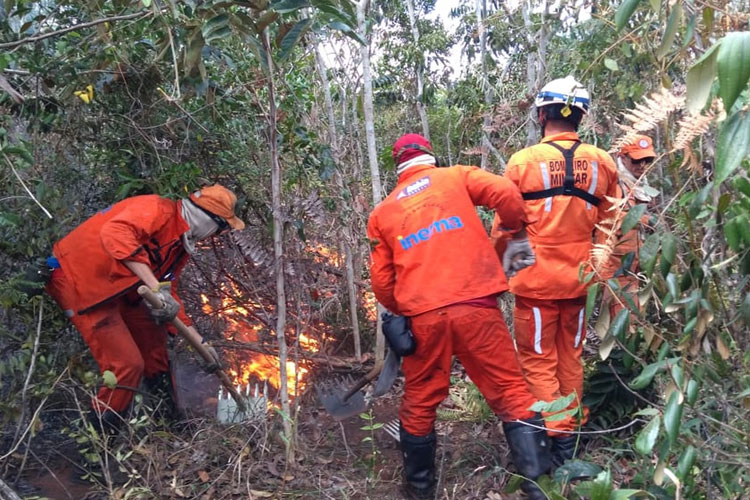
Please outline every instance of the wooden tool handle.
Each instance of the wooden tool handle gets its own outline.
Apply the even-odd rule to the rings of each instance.
[[[179,334],[188,341],[191,345],[207,363],[214,364],[216,361],[199,339],[196,339],[189,329],[179,318],[176,317],[170,321],[176,328]],[[243,412],[247,410],[244,399],[236,389],[225,372],[220,368],[215,371],[216,375],[238,405],[239,410]],[[163,307],[162,301],[149,287],[142,285],[137,290],[138,294],[154,308],[159,308]]]
[[[342,401],[347,401],[350,397],[369,383],[379,375],[384,365],[384,360],[379,360],[370,371],[355,383],[342,397]]]

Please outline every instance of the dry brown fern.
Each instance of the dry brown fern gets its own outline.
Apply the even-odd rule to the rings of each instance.
[[[683,93],[675,93],[663,87],[660,91],[652,93],[650,97],[644,97],[644,103],[637,103],[634,109],[623,112],[623,120],[630,123],[626,125],[618,124],[623,135],[614,142],[610,149],[611,153],[618,151],[625,145],[633,141],[636,136],[652,129],[676,110],[682,109],[686,101]]]
[[[673,146],[672,152],[688,148],[695,138],[707,132],[712,122],[717,121],[722,121],[726,116],[722,103],[720,99],[714,99],[710,108],[706,113],[697,115],[689,114],[683,117],[678,124],[678,133]]]

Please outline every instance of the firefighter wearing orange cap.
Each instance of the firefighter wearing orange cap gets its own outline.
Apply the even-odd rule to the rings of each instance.
[[[608,233],[613,230],[611,225],[603,223],[604,231],[597,231],[595,237],[597,243],[609,245],[613,250],[608,261],[602,263],[598,268],[599,279],[605,282],[613,277],[617,279],[620,290],[628,293],[633,300],[633,305],[638,308],[638,280],[634,273],[638,267],[638,254],[643,235],[642,227],[648,224],[649,217],[645,212],[639,224],[625,235],[618,231],[610,238]],[[653,161],[656,156],[651,138],[644,135],[636,135],[622,147],[615,155],[619,177],[617,188],[617,198],[626,200],[626,211],[638,204],[649,204],[659,193],[656,189],[652,188],[644,175],[646,167]],[[606,288],[602,299],[612,319],[623,307],[622,302],[613,297],[610,289]]]
[[[178,315],[187,325],[193,325],[186,315],[172,284],[178,277],[190,254],[194,252],[196,242],[227,229],[243,229],[244,223],[234,215],[235,195],[223,186],[215,185],[196,191],[186,199],[175,201],[153,195],[135,196],[116,203],[92,216],[55,244],[52,257],[48,261],[54,269],[46,288],[81,334],[102,371],[111,371],[117,379],[117,388],[102,386],[93,402],[91,419],[95,426],[114,431],[122,420],[121,413],[128,408],[143,375],[148,388],[171,389],[166,345],[167,327],[163,325]],[[159,295],[165,306],[161,309],[148,309],[136,294],[136,288],[144,283]],[[198,332],[190,326],[191,333],[200,339]],[[218,362],[216,351],[210,348],[212,353]]]
[[[520,272],[510,280],[510,290],[517,296],[514,317],[516,342],[523,371],[533,393],[538,400],[550,401],[576,393],[572,406],[578,406],[582,397],[583,373],[581,361],[582,345],[585,334],[585,303],[586,285],[579,281],[579,269],[589,259],[592,246],[592,232],[596,224],[606,217],[610,204],[605,197],[616,196],[617,172],[611,157],[604,151],[580,141],[576,131],[583,116],[589,109],[589,95],[583,86],[570,77],[549,82],[537,96],[535,103],[543,133],[542,141],[513,155],[508,162],[505,177],[521,189],[528,215],[538,221],[528,227],[529,239],[536,255],[536,263]],[[552,437],[553,460],[558,464],[573,456],[576,440],[575,434],[554,432],[573,430],[577,425],[576,419],[569,416],[560,420],[550,419],[547,423],[548,431]],[[506,238],[500,228],[506,224],[502,213],[497,213],[492,234],[499,252],[505,247]]]
[[[515,463],[522,475],[534,479],[547,472],[551,465],[545,432],[524,424],[530,423],[543,428],[541,416],[528,410],[535,401],[524,381],[508,331],[497,305],[497,296],[507,290],[506,276],[474,206],[481,205],[497,210],[504,224],[497,229],[507,232],[512,242],[503,258],[510,273],[534,262],[534,257],[525,234],[526,217],[520,191],[511,181],[474,167],[460,166],[437,168],[432,146],[423,136],[407,133],[394,144],[393,157],[397,166],[398,182],[394,190],[371,212],[368,223],[368,236],[372,243],[371,280],[375,296],[388,310],[409,318],[411,331],[416,342],[416,350],[402,360],[405,385],[399,416],[401,424],[400,440],[404,461],[404,489],[413,498],[432,498],[434,494],[436,437],[434,427],[437,406],[448,395],[452,356],[456,355],[493,410],[503,422]],[[547,498],[528,480],[523,486],[532,498]]]

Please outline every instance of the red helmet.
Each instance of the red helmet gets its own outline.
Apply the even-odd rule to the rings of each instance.
[[[429,141],[421,135],[412,133],[403,135],[394,143],[392,153],[395,164],[398,165],[423,154],[427,154],[435,156],[433,149]]]

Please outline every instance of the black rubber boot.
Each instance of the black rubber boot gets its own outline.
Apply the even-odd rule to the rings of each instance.
[[[541,476],[550,472],[552,465],[549,439],[545,430],[525,425],[524,423],[528,423],[538,427],[544,427],[544,421],[538,413],[535,417],[518,422],[503,422],[503,428],[513,461],[520,475],[528,479],[535,481]],[[537,485],[527,479],[521,486],[527,497],[533,500],[547,500],[546,496]]]
[[[157,410],[153,415],[156,420],[162,419],[170,423],[179,420],[179,416],[178,407],[176,401],[174,385],[170,371],[163,372],[151,377],[144,377],[143,382],[145,389],[154,396],[154,401],[149,405]]]
[[[430,499],[434,497],[436,484],[435,472],[436,436],[434,430],[426,436],[416,436],[409,433],[400,426],[400,442],[404,464],[404,492],[409,498],[420,499]]]
[[[578,436],[574,435],[567,435],[559,437],[554,437],[551,439],[552,461],[555,467],[559,467],[565,463],[565,461],[573,459],[575,455],[576,447],[578,440]]]
[[[92,425],[98,434],[103,437],[116,435],[119,431],[123,423],[123,419],[117,412],[110,410],[104,410],[101,414],[96,410],[92,409],[87,416],[88,420]]]

